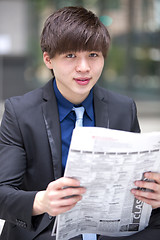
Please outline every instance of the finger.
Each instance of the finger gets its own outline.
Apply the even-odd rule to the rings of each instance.
[[[149,189],[156,192],[160,192],[160,185],[154,182],[142,181],[136,181],[134,182],[137,187]]]
[[[153,207],[151,208],[158,208],[160,206],[160,202],[155,201],[157,200],[148,199],[143,197],[137,196],[135,194],[135,198],[150,205]]]
[[[135,195],[133,196],[143,197],[147,199],[154,200],[159,200],[160,197],[157,193],[148,191],[142,191],[137,189],[133,189],[132,188],[131,193]]]
[[[51,189],[52,189],[56,190],[61,189],[65,187],[70,186],[76,187],[80,186],[80,182],[76,179],[63,177],[61,178],[60,178],[52,182],[47,186]]]
[[[83,198],[81,197],[83,196],[79,195],[74,196],[76,195],[73,196],[69,198],[65,198],[61,199],[60,203],[59,201],[60,206],[63,206],[61,207],[65,206],[69,206],[75,204],[81,200]]]
[[[62,199],[59,201],[54,201],[51,203],[50,204],[48,211],[49,214],[53,216],[55,216],[63,212],[65,212],[73,208],[82,198],[81,196],[74,196],[76,197],[66,199]]]
[[[53,191],[49,194],[50,198],[50,200],[54,199],[58,199],[56,200],[69,197],[76,195],[81,195],[85,193],[86,191],[86,189],[82,187],[72,188],[73,187],[70,187],[62,189],[54,191]]]
[[[50,208],[55,209],[53,208],[58,208],[68,206],[75,204],[82,199],[82,196],[78,195],[76,196],[74,196],[69,198],[65,198],[58,200],[54,200],[51,202],[50,203]]]
[[[63,198],[68,197],[76,195],[81,195],[85,193],[86,191],[86,189],[82,187],[72,188],[73,187],[69,187],[64,189],[60,192],[61,198]]]
[[[75,202],[75,204],[68,206],[57,208],[56,210],[54,209],[55,210],[50,210],[49,215],[54,216],[56,216],[60,214],[68,211],[73,208],[76,204]]]
[[[144,175],[146,178],[151,179],[155,181],[159,184],[160,184],[160,173],[152,172],[146,172]]]

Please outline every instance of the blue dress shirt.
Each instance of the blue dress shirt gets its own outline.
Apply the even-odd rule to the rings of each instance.
[[[65,169],[70,143],[73,130],[75,127],[76,116],[74,111],[72,111],[73,106],[78,106],[82,105],[85,109],[83,120],[83,126],[94,126],[95,122],[94,119],[93,100],[93,90],[91,90],[88,96],[81,104],[77,105],[75,105],[64,98],[58,89],[56,84],[56,80],[54,80],[53,85],[54,90],[57,100],[58,105],[59,117],[61,129],[62,150],[62,164],[63,170]]]

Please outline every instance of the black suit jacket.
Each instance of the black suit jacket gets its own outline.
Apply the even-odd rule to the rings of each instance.
[[[7,100],[5,104],[5,110],[1,125],[0,134],[0,218],[6,220],[4,228],[0,240],[17,240],[46,239],[44,240],[55,239],[49,236],[54,222],[54,217],[50,217],[48,214],[32,217],[32,208],[35,195],[37,191],[44,190],[50,182],[61,177],[62,175],[61,150],[61,138],[60,127],[57,104],[53,89],[53,84],[51,79],[44,87],[35,90],[19,97],[13,97]],[[135,103],[130,98],[116,94],[96,86],[94,88],[94,99],[95,125],[101,127],[108,127],[112,129],[116,129],[134,132],[139,132],[139,127],[137,119]],[[75,238],[80,239],[80,236]]]

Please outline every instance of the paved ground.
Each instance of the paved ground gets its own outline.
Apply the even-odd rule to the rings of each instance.
[[[160,102],[137,102],[138,113],[139,119],[140,124],[142,133],[144,132],[159,131],[160,131]],[[0,122],[3,112],[3,103],[0,103]],[[0,220],[0,232],[1,232],[4,222],[3,220]]]

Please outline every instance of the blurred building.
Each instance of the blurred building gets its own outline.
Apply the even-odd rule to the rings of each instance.
[[[133,1],[129,0],[120,0],[118,6],[109,10],[106,7],[105,13],[112,17],[113,21],[112,25],[109,28],[112,38],[112,43],[105,74],[104,85],[108,87],[128,94],[137,99],[144,100],[160,100],[160,77],[159,79],[160,71],[160,21],[158,17],[160,13],[160,0],[137,0]]]
[[[24,72],[25,70],[27,60],[28,48],[28,3],[24,0],[1,0],[0,3],[0,99],[3,99],[14,94],[18,94],[20,92],[25,92]]]
[[[112,38],[112,42],[103,73],[102,77],[99,81],[99,84],[105,87],[132,97],[135,99],[138,105],[138,113],[145,118],[150,116],[155,117],[160,120],[160,110],[159,106],[160,100],[160,11],[160,0],[74,0],[67,1],[63,0],[0,0],[0,100],[2,101],[7,98],[14,95],[18,95],[40,86],[46,82],[51,78],[51,74],[45,66],[42,60],[42,55],[39,44],[39,40],[42,26],[47,16],[55,10],[65,6],[78,5],[83,6],[94,11],[107,26]],[[150,109],[148,106],[152,106]]]

